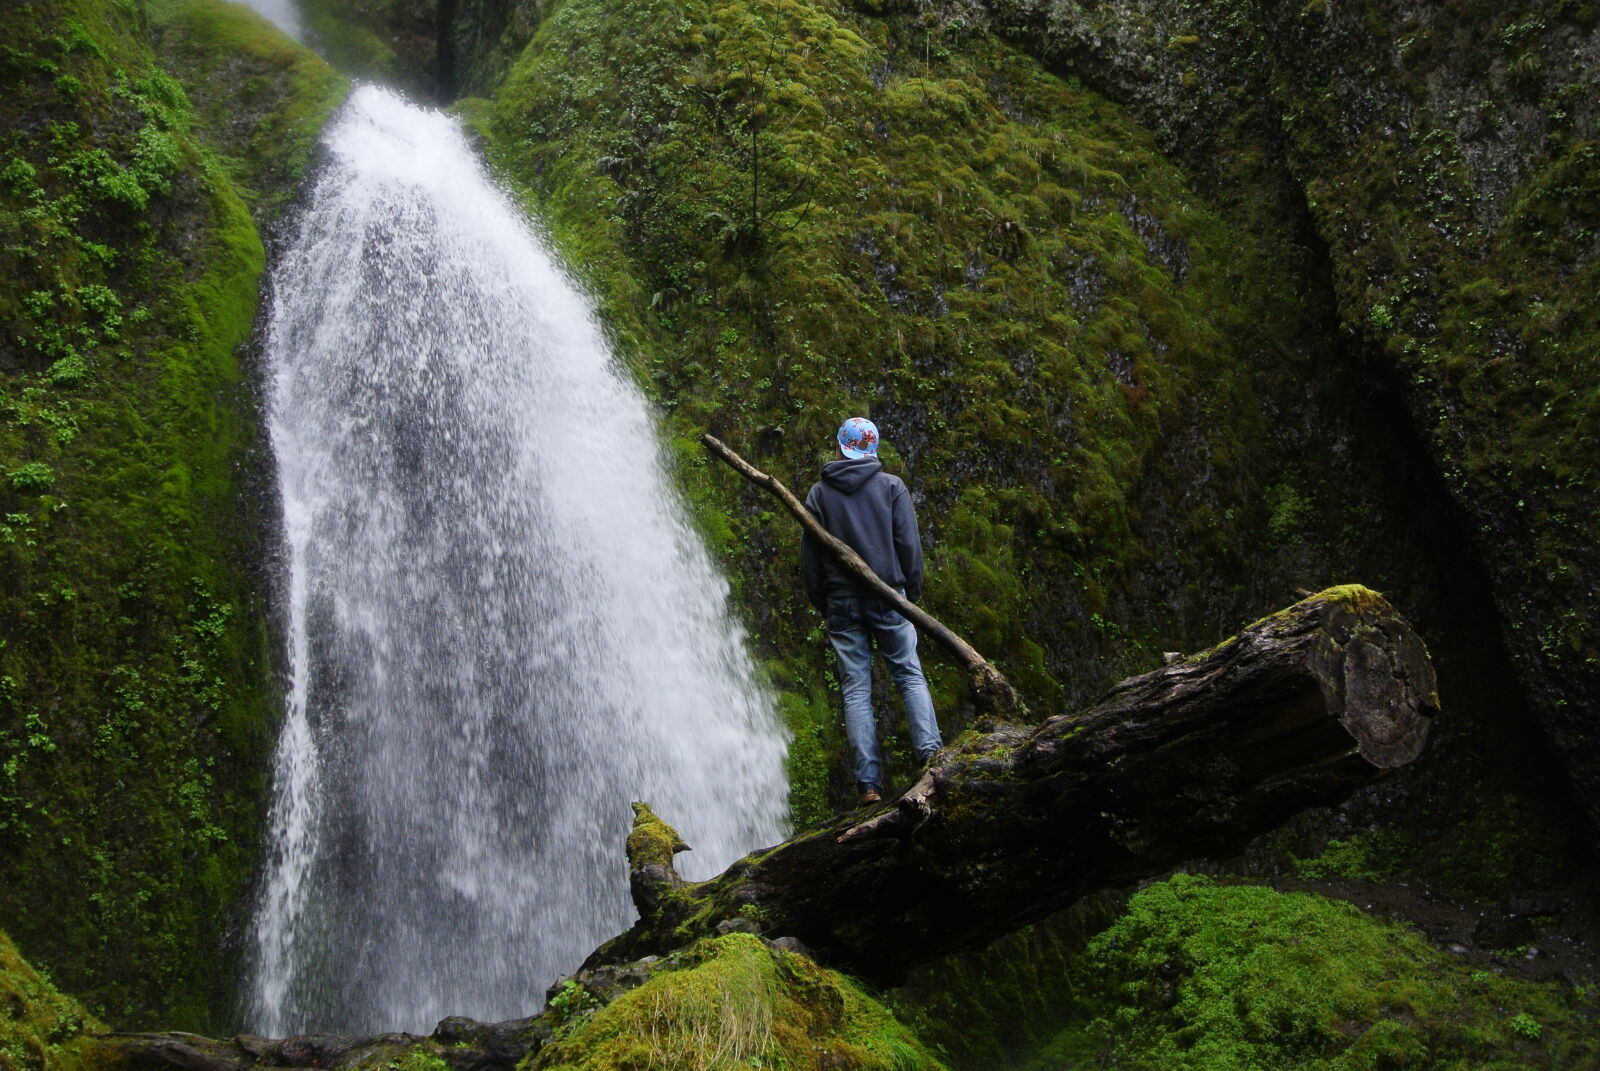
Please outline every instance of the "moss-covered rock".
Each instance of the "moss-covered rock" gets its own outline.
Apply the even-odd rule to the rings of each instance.
[[[182,83],[195,111],[195,132],[221,160],[232,184],[247,203],[260,226],[272,221],[281,212],[307,167],[322,127],[348,90],[348,81],[312,52],[295,44],[259,15],[241,5],[210,0],[149,0],[153,43],[162,66]]]
[[[257,421],[236,351],[250,334],[265,256],[254,222],[222,163],[205,145],[185,89],[152,60],[140,7],[120,0],[40,0],[7,9],[8,39],[0,63],[0,318],[8,325],[0,350],[0,684],[0,917],[27,953],[109,1020],[220,1027],[231,1004],[235,954],[226,941],[257,856],[273,716],[272,667],[260,579],[263,496],[248,485],[259,469]],[[282,195],[265,164],[257,188],[264,202]]]
[[[90,1071],[100,1065],[93,1044],[85,1036],[105,1029],[76,1002],[60,993],[18,953],[10,938],[0,931],[0,1071]]]
[[[840,974],[819,967],[803,954],[771,948],[753,935],[736,933],[700,942],[648,981],[601,1006],[575,983],[557,993],[545,1016],[554,1022],[554,1034],[521,1065],[521,1071],[621,1071],[628,1068],[657,1067],[670,1069],[806,1067],[859,1069],[863,1071],[933,1071],[941,1066],[887,1010]]]
[[[1580,991],[1530,983],[1462,966],[1401,927],[1375,922],[1344,902],[1247,886],[1220,886],[1205,878],[1180,876],[1134,895],[1124,916],[1093,940],[1079,969],[1078,1021],[1045,1050],[1038,1067],[1109,1058],[1124,1067],[1223,1071],[1256,1067],[1340,1069],[1379,1067],[1510,1069],[1580,1066],[1600,1060],[1595,1003]]]
[[[986,1068],[1002,1050],[1012,1066],[1045,1069],[1110,1066],[1168,1071],[1266,1068],[1331,1070],[1380,1067],[1428,1069],[1523,1069],[1586,1066],[1600,1059],[1594,979],[1572,987],[1535,983],[1483,969],[1430,947],[1405,927],[1374,920],[1349,904],[1317,896],[1179,875],[1138,892],[1119,909],[1108,903],[1007,939],[986,953],[954,959],[892,996],[895,1010],[930,1042],[946,1046],[953,1067]]]
[[[1313,247],[1325,253],[1340,330],[1352,356],[1380,368],[1409,413],[1432,466],[1467,517],[1461,534],[1486,566],[1503,633],[1525,688],[1595,820],[1600,820],[1600,735],[1592,714],[1600,702],[1600,650],[1592,617],[1600,571],[1594,527],[1600,493],[1589,429],[1600,412],[1593,355],[1600,351],[1600,317],[1592,298],[1600,279],[1594,236],[1600,224],[1600,151],[1595,148],[1600,9],[1568,0],[1435,7],[1404,2],[1194,5],[1173,0],[1130,0],[1087,6],[992,0],[980,19],[1052,64],[1129,103],[1216,190],[1236,179],[1240,160],[1263,160],[1306,206]]]

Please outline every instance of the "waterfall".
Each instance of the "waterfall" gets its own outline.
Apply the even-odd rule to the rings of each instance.
[[[686,877],[710,877],[745,852],[781,838],[786,814],[782,739],[726,604],[727,592],[668,489],[651,412],[610,354],[589,306],[480,165],[455,122],[376,87],[359,87],[324,136],[328,155],[275,272],[265,339],[270,431],[282,490],[290,690],[275,770],[271,853],[255,920],[248,1026],[257,1033],[425,1031],[446,1014],[494,1020],[537,1012],[546,986],[632,920],[623,849],[634,799],[649,800],[695,850],[679,859]]]

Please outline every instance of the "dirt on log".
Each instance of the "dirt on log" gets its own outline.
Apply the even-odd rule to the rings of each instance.
[[[684,883],[670,867],[678,835],[641,805],[629,846],[632,886],[641,917],[632,929],[598,949],[584,966],[591,968],[666,953],[735,919],[749,920],[767,937],[794,937],[825,963],[891,985],[917,964],[1010,931],[1095,891],[1158,874],[1182,859],[1231,853],[1307,806],[1332,804],[1418,756],[1438,707],[1435,676],[1423,642],[1379,594],[1356,585],[1325,590],[1255,624],[1215,648],[1122,682],[1088,710],[1035,724],[968,733],[941,752],[915,785],[898,798],[747,857],[707,883]]]

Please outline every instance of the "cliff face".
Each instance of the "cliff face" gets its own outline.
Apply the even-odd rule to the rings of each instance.
[[[1291,56],[1306,50],[1320,59],[1315,65],[1275,64],[1274,77],[1295,114],[1288,157],[1333,260],[1340,315],[1373,359],[1391,369],[1436,469],[1471,520],[1470,543],[1487,568],[1504,635],[1522,681],[1591,815],[1600,821],[1600,619],[1600,558],[1595,529],[1600,500],[1595,434],[1600,425],[1600,306],[1600,151],[1595,146],[1600,11],[1592,5],[1550,3],[1512,6],[1373,5],[1364,19],[1345,11],[1273,26]]]
[[[708,428],[799,489],[809,484],[841,416],[865,410],[884,426],[890,459],[916,492],[930,561],[929,607],[1002,664],[1039,710],[1083,705],[1119,675],[1154,663],[1161,649],[1197,649],[1294,591],[1359,577],[1387,591],[1429,638],[1440,660],[1453,768],[1419,793],[1461,805],[1480,779],[1529,781],[1501,757],[1524,736],[1481,558],[1457,537],[1470,516],[1441,480],[1398,377],[1341,310],[1345,269],[1321,236],[1277,102],[1281,94],[1260,12],[1243,6],[1109,8],[765,2],[679,6],[567,2],[506,9],[537,27],[489,106],[472,107],[494,159],[551,221],[556,243],[584,270],[625,353],[651,385],[682,445],[684,483],[754,617],[798,740],[792,773],[801,820],[823,813],[849,789],[820,756],[837,749],[824,646],[795,583],[795,533],[751,490],[704,466],[691,435]],[[935,687],[950,728],[962,723],[960,682],[934,658]]]
[[[147,43],[153,25],[137,6],[105,0],[56,0],[7,10],[7,46],[0,55],[0,312],[7,324],[0,361],[0,918],[30,955],[112,1020],[149,1013],[196,1027],[217,1023],[231,996],[230,952],[222,944],[255,861],[274,705],[261,583],[262,502],[254,407],[238,356],[254,317],[264,250],[249,206],[269,216],[306,154],[318,120],[339,98],[341,81],[324,66],[290,50],[250,13],[167,3],[155,11],[159,27],[199,50],[207,36],[230,57],[200,80],[212,101],[196,112],[183,86],[158,65]],[[253,159],[218,153],[206,136],[231,99],[242,122],[250,100],[296,100],[302,118],[277,130]]]
[[[447,100],[463,96],[488,96],[497,87],[539,23],[542,10],[550,5],[535,0],[445,0],[441,21],[441,63],[445,73],[442,96]]]
[[[460,95],[492,158],[585,276],[622,353],[663,409],[690,505],[733,580],[795,733],[791,770],[797,821],[814,821],[848,796],[825,643],[798,590],[796,532],[753,491],[707,462],[694,437],[709,429],[799,490],[811,480],[840,417],[866,411],[885,427],[888,461],[913,487],[929,554],[928,605],[1005,668],[1041,716],[1077,706],[1167,649],[1197,650],[1304,589],[1357,579],[1384,590],[1435,648],[1444,706],[1435,754],[1358,811],[1467,893],[1503,895],[1511,882],[1553,880],[1566,849],[1542,777],[1546,734],[1593,815],[1600,812],[1595,514],[1597,161],[1593,144],[1598,11],[1594,4],[1225,3],[857,0],[462,0],[347,4],[305,0],[306,25],[340,63],[430,97]],[[0,916],[28,952],[107,1014],[204,1027],[224,1014],[231,952],[217,950],[255,859],[273,702],[262,584],[262,485],[253,402],[239,357],[254,317],[266,229],[286,205],[343,80],[245,11],[208,0],[33,0],[11,14],[0,69],[0,611]],[[960,674],[929,657],[947,731],[964,724]],[[897,776],[910,755],[890,728]]]
[[[1593,385],[1600,334],[1595,301],[1600,215],[1600,153],[1594,146],[1600,11],[1592,4],[1232,3],[1200,6],[1160,1],[1082,5],[998,0],[978,13],[996,32],[1130,106],[1213,189],[1228,181],[1243,156],[1269,157],[1305,205],[1311,246],[1326,256],[1343,356],[1378,372],[1402,400],[1428,461],[1467,519],[1459,536],[1485,566],[1505,643],[1545,731],[1559,748],[1591,818],[1600,818],[1600,735],[1592,716],[1600,697],[1600,656],[1593,619],[1600,576],[1594,529],[1599,481],[1592,443],[1600,398]]]
[[[305,35],[315,49],[342,72],[355,78],[377,81],[400,88],[422,100],[440,100],[443,94],[439,33],[449,16],[452,0],[296,0]]]

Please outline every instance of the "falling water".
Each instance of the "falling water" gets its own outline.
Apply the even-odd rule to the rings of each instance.
[[[484,172],[454,122],[374,87],[359,88],[326,134],[329,157],[276,272],[267,338],[271,434],[282,486],[291,692],[276,764],[272,854],[256,920],[249,1026],[258,1032],[424,1030],[447,1013],[493,1020],[537,1011],[545,987],[632,919],[622,851],[633,799],[649,799],[696,850],[681,860],[688,876],[710,876],[744,852],[781,837],[785,813],[782,743],[726,607],[726,591],[667,491],[649,410],[612,361],[590,309]]]

